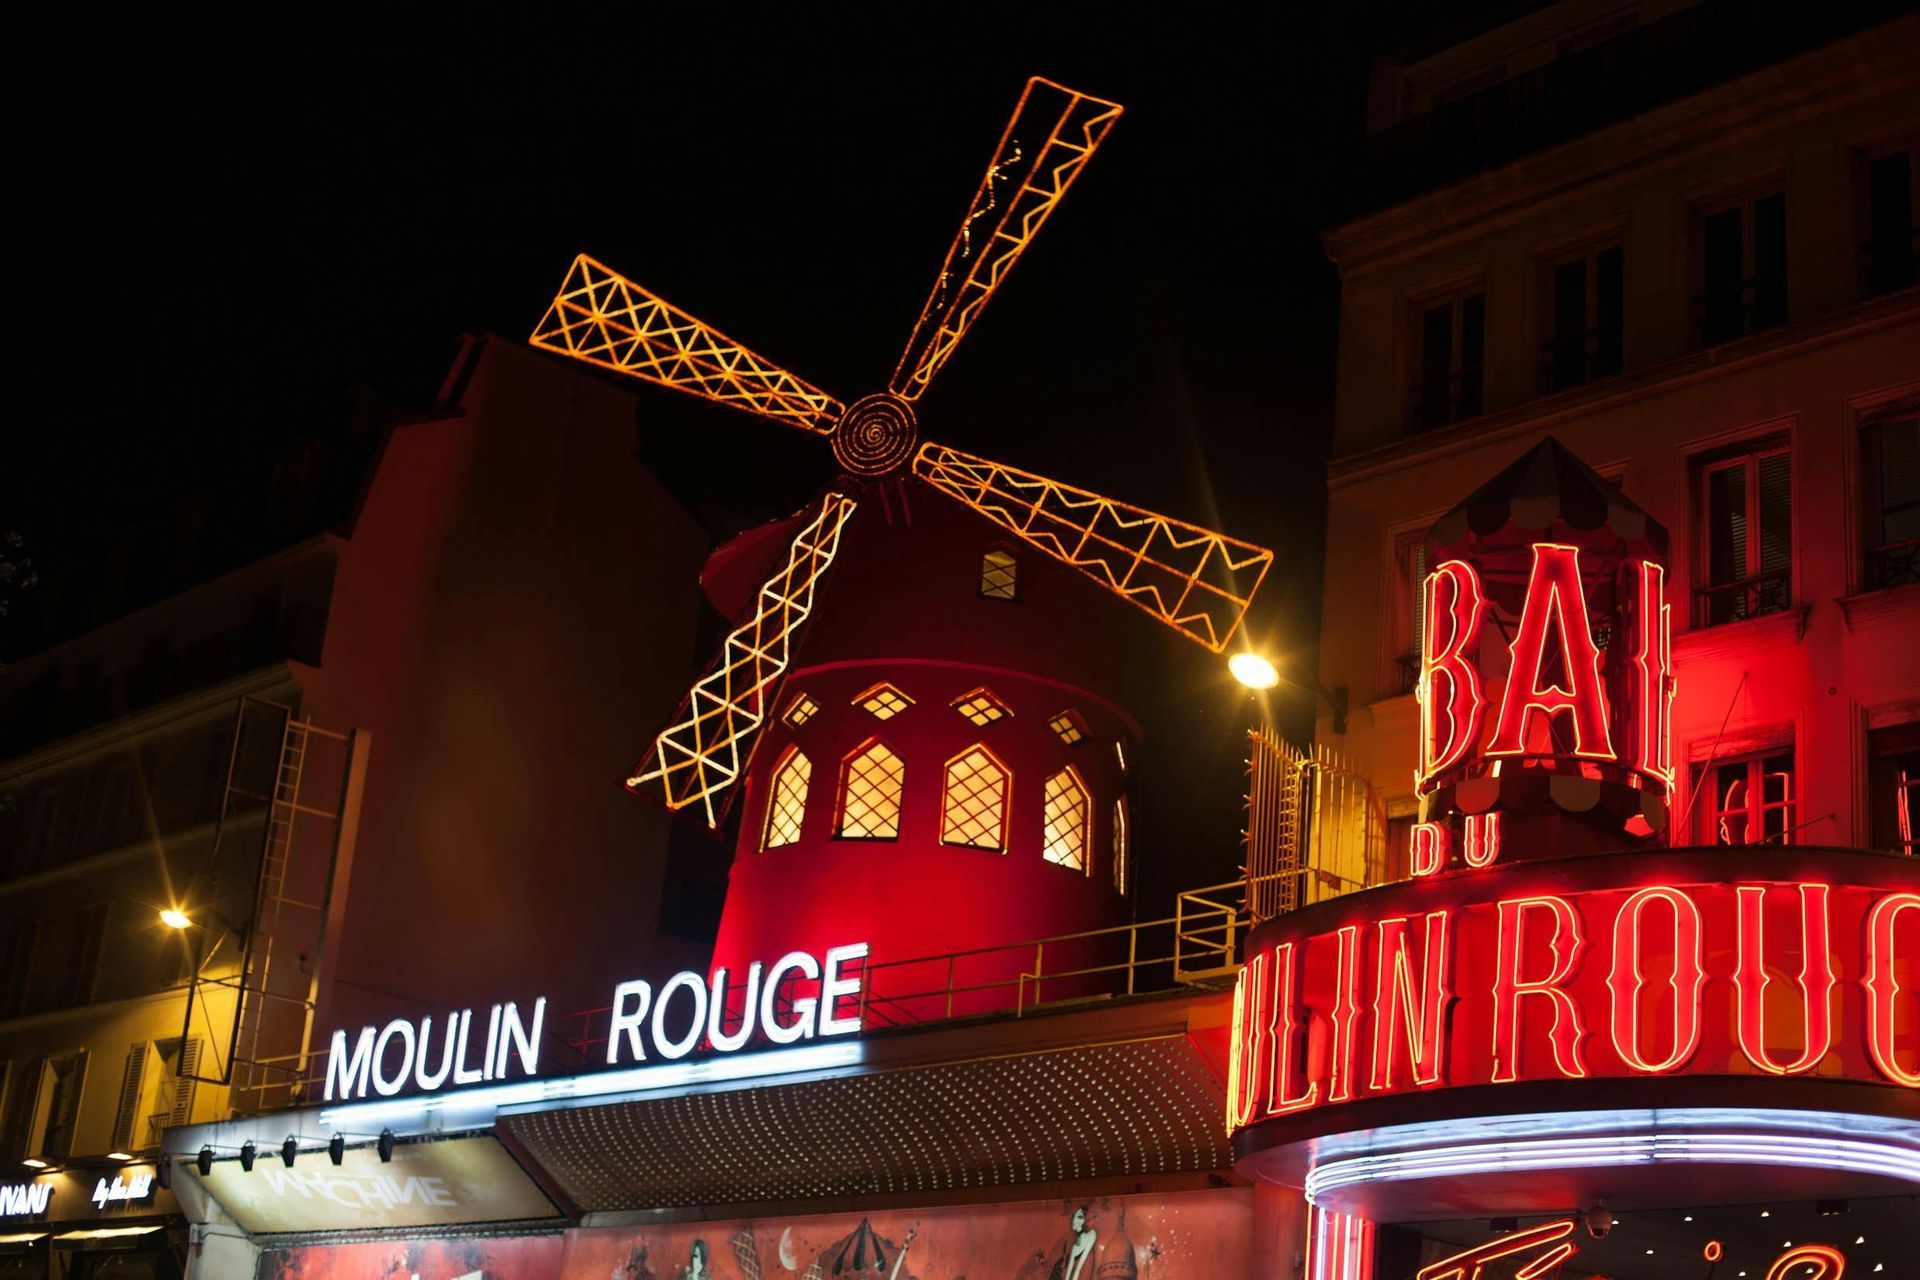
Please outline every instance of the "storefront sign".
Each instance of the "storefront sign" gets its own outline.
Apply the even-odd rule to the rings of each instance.
[[[844,1016],[843,1009],[859,992],[862,978],[846,976],[848,968],[868,955],[868,945],[861,943],[828,949],[820,959],[802,951],[788,954],[769,967],[753,963],[744,978],[732,978],[723,967],[709,976],[690,971],[677,974],[655,991],[644,979],[621,983],[614,991],[606,1065],[649,1061],[648,1044],[654,1057],[670,1060],[686,1057],[703,1039],[716,1054],[738,1051],[758,1039],[778,1045],[859,1032],[859,1016]],[[517,1003],[495,1004],[482,1019],[469,1008],[442,1018],[396,1019],[380,1028],[363,1027],[349,1046],[347,1031],[336,1029],[331,1039],[323,1096],[326,1101],[424,1092],[508,1078],[537,1076],[546,1006],[545,997],[536,1000],[528,1017]]]
[[[139,1203],[151,1200],[154,1188],[154,1174],[149,1169],[115,1175],[111,1180],[105,1177],[99,1178],[92,1194],[91,1199],[96,1208],[104,1209],[111,1203]]]
[[[0,1184],[0,1217],[32,1216],[44,1214],[47,1210],[53,1188],[50,1181],[39,1181],[15,1184]]]
[[[208,1188],[245,1231],[259,1233],[448,1225],[492,1221],[548,1219],[556,1214],[552,1205],[499,1143],[488,1136],[398,1146],[385,1164],[371,1148],[348,1148],[340,1167],[323,1160],[304,1160],[289,1168],[274,1160],[263,1161],[249,1173],[233,1162],[218,1163],[207,1181]]]
[[[1552,880],[1535,873],[1530,892],[1506,876],[1467,874],[1365,895],[1340,909],[1275,920],[1256,936],[1235,994],[1229,1108],[1233,1126],[1381,1095],[1529,1080],[1692,1074],[1836,1077],[1920,1089],[1920,897],[1903,862],[1856,854],[1864,884],[1837,878],[1786,881],[1741,877],[1731,855],[1627,855],[1563,863]]]

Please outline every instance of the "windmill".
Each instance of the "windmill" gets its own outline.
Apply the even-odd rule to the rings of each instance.
[[[999,141],[886,388],[845,404],[588,256],[578,256],[530,340],[537,347],[740,409],[826,439],[844,475],[801,513],[782,560],[760,587],[747,613],[628,779],[630,790],[657,786],[670,810],[698,807],[709,827],[720,825],[727,794],[745,770],[854,509],[883,481],[909,474],[1040,553],[1061,562],[1215,653],[1225,650],[1273,558],[1270,550],[919,436],[915,406],[1122,113],[1119,105],[1038,77],[1029,80]]]

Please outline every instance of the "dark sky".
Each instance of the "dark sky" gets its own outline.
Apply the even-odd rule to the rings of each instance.
[[[199,492],[223,506],[294,436],[342,433],[354,386],[406,407],[425,407],[464,330],[526,335],[576,251],[587,250],[844,400],[882,387],[1025,77],[1038,73],[1125,103],[1126,114],[919,408],[930,435],[1272,546],[1280,555],[1255,614],[1255,629],[1281,654],[1304,653],[1314,636],[1337,285],[1316,235],[1335,215],[1362,125],[1367,59],[1393,6],[1032,4],[790,6],[630,6],[597,14],[452,10],[255,9],[245,27],[172,9],[106,23],[77,11],[57,47],[88,50],[21,140],[15,204],[31,228],[15,241],[28,346],[15,374],[29,389],[0,516],[52,572],[83,542]],[[827,451],[797,433],[662,392],[645,453],[692,507],[751,519],[791,511],[830,475]],[[1218,675],[1211,658],[1167,681],[1173,703]],[[1208,751],[1238,751],[1216,722]]]

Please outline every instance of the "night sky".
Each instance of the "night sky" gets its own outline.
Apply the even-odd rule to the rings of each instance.
[[[365,432],[367,403],[426,408],[464,331],[526,336],[576,251],[588,251],[844,400],[882,387],[1025,78],[1035,72],[1122,102],[1127,112],[919,408],[929,435],[1271,546],[1280,553],[1252,621],[1270,650],[1312,663],[1338,285],[1316,235],[1339,216],[1363,121],[1368,56],[1405,33],[1408,6],[1075,5],[711,7],[702,17],[641,5],[596,15],[254,10],[245,29],[172,9],[65,36],[89,55],[20,140],[26,182],[13,201],[32,228],[13,248],[26,277],[25,421],[16,419],[0,525],[21,530],[44,574],[85,575],[89,545],[127,539],[197,495],[216,511],[241,511],[289,440]],[[647,388],[643,455],[718,534],[792,510],[832,475],[828,451],[800,433]],[[1243,702],[1221,686],[1219,660],[1192,649],[1138,705],[1162,756],[1206,768],[1216,800],[1199,841],[1231,873]],[[60,632],[25,591],[0,627],[0,654],[17,654]],[[196,572],[247,552],[250,534],[236,515],[203,540]],[[1296,693],[1279,711],[1297,737],[1309,705]]]

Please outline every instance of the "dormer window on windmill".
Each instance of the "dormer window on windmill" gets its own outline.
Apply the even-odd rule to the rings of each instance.
[[[855,697],[853,703],[879,720],[886,721],[913,705],[913,700],[891,684],[880,682]]]
[[[972,723],[982,727],[994,723],[1011,715],[1011,710],[988,689],[981,687],[961,696],[953,702],[953,708]]]
[[[1002,548],[994,548],[985,552],[982,557],[978,595],[987,599],[1015,601],[1019,598],[1018,581],[1018,564],[1013,552]]]
[[[819,704],[805,692],[800,692],[790,701],[782,717],[783,721],[791,728],[799,729],[819,711]]]
[[[1048,721],[1048,727],[1068,747],[1077,747],[1086,742],[1089,736],[1084,719],[1073,709],[1065,709],[1058,713]]]

